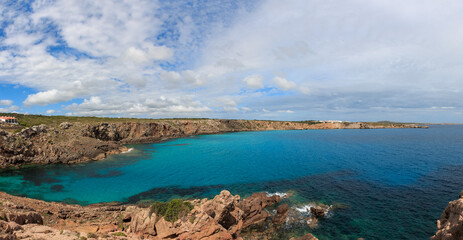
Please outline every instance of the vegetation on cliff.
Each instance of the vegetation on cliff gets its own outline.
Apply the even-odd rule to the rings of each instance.
[[[172,223],[185,216],[193,209],[193,205],[190,202],[181,200],[182,199],[174,199],[169,202],[158,202],[158,201],[152,204],[150,213],[154,213],[158,216],[162,216],[166,220]]]

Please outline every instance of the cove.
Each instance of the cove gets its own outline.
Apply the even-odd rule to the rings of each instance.
[[[312,201],[323,202],[329,204],[338,203],[347,207],[334,211],[332,216],[322,221],[319,228],[311,231],[321,239],[355,239],[361,237],[368,239],[426,239],[434,233],[436,221],[449,201],[456,199],[463,186],[463,127],[456,125],[443,126],[432,126],[428,129],[317,130],[249,132],[197,136],[167,141],[162,143],[130,145],[134,150],[128,153],[111,156],[106,160],[75,165],[32,166],[18,169],[0,171],[0,190],[11,194],[46,200],[83,204],[117,201],[134,203],[145,199],[168,200],[174,198],[194,198],[211,197],[226,189],[243,197],[258,191],[295,193],[289,201],[292,207],[300,206]],[[297,231],[307,231],[302,225]]]

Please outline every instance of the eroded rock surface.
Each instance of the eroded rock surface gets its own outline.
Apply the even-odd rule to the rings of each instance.
[[[164,217],[158,216],[151,208],[132,205],[121,205],[117,203],[107,204],[99,204],[87,206],[70,205],[59,203],[48,202],[13,196],[0,192],[0,199],[1,203],[0,214],[0,239],[79,239],[83,237],[90,239],[172,239],[190,240],[201,239],[241,239],[241,232],[249,227],[270,223],[273,228],[283,223],[288,211],[288,205],[282,204],[276,210],[277,214],[272,217],[267,208],[277,204],[280,200],[279,196],[268,196],[264,193],[256,193],[249,197],[241,200],[240,196],[232,194],[225,190],[212,199],[193,200],[189,201],[193,207],[191,211],[174,222],[167,221]],[[270,239],[271,228],[267,228],[266,232],[254,232],[246,235],[247,239]],[[312,240],[317,238],[307,238]]]
[[[463,190],[460,194],[460,199],[450,202],[442,214],[440,218],[437,222],[437,231],[435,235],[430,240],[463,240]]]

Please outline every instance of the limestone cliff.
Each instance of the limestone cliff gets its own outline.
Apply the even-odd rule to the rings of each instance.
[[[109,154],[118,153],[127,150],[122,144],[155,142],[171,138],[183,137],[191,135],[208,134],[243,131],[286,130],[321,129],[340,129],[399,128],[413,128],[421,126],[410,124],[384,124],[355,122],[357,123],[325,123],[303,122],[266,121],[248,120],[157,120],[152,122],[103,123],[84,124],[77,122],[72,123],[64,122],[56,127],[41,125],[23,129],[18,133],[14,134],[0,130],[0,168],[16,166],[27,164],[72,163],[103,159]]]
[[[460,199],[450,202],[437,222],[437,231],[435,235],[430,240],[463,240],[463,190],[460,194]]]

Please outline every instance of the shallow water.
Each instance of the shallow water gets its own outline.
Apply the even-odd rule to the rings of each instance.
[[[245,196],[258,191],[295,193],[288,201],[294,208],[314,201],[329,204],[341,204],[346,207],[333,210],[331,216],[321,221],[318,229],[310,230],[303,224],[284,230],[281,236],[287,236],[293,233],[312,232],[321,239],[355,239],[362,237],[369,239],[426,239],[434,233],[436,221],[449,201],[456,199],[463,188],[463,126],[432,126],[428,129],[325,130],[248,132],[199,136],[180,139],[154,144],[130,145],[135,149],[128,153],[112,156],[107,160],[70,166],[64,165],[29,167],[16,170],[5,170],[0,173],[0,190],[13,194],[46,200],[85,204],[113,201],[135,202],[145,199],[166,200],[179,197],[186,198],[212,197],[223,189]]]

